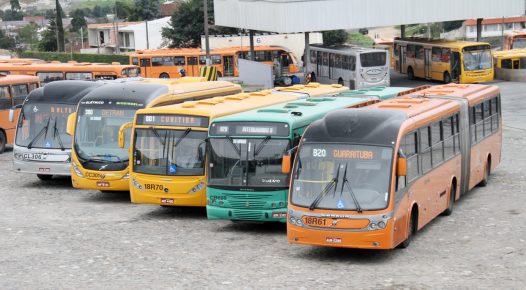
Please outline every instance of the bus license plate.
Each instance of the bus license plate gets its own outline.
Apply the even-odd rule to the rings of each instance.
[[[100,181],[102,182],[98,182],[95,184],[99,187],[109,187],[110,185],[110,183],[108,182]]]
[[[46,159],[46,155],[44,154],[29,153],[25,153],[24,155],[23,153],[23,158],[27,160],[44,160]]]
[[[174,199],[170,198],[161,198],[161,203],[164,204],[174,204]]]
[[[329,225],[330,223],[326,218],[307,216],[305,216],[301,219],[303,219],[303,223],[308,226],[321,227],[325,227]]]

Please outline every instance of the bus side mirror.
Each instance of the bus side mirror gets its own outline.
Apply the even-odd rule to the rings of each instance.
[[[15,106],[14,105],[11,109],[10,107],[8,118],[9,122],[14,122],[15,116],[15,110],[22,108],[22,105],[20,104]]]
[[[397,175],[400,176],[404,176],[404,178],[407,174],[407,159],[404,157],[399,156],[398,158],[397,169]]]
[[[282,160],[282,173],[285,174],[289,174],[291,171],[291,157],[290,153],[287,152],[287,153],[283,155]]]
[[[133,124],[132,122],[129,122],[122,125],[119,130],[119,136],[118,141],[120,149],[125,147],[125,133],[126,129],[127,129],[131,128]]]
[[[75,135],[74,134],[75,128],[75,123],[77,118],[77,114],[76,112],[69,114],[67,121],[66,133],[71,136]]]

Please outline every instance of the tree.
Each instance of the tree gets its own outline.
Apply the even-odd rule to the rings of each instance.
[[[18,32],[20,39],[21,43],[29,46],[31,50],[35,50],[38,39],[38,25],[32,22],[21,28]]]
[[[64,14],[61,7],[59,0],[56,0],[56,22],[58,41],[58,51],[62,52],[65,51],[65,37],[63,25],[62,20]]]
[[[8,9],[7,9],[3,11],[2,20],[5,21],[9,21],[22,20],[23,18],[23,13],[20,11]]]
[[[56,36],[57,32],[56,29],[56,24],[54,19],[50,19],[47,27],[42,33],[42,38],[40,42],[38,44],[38,50],[41,51],[57,51],[57,40]]]
[[[134,0],[134,8],[132,13],[129,18],[129,20],[133,21],[152,20],[160,17],[160,0]]]
[[[74,32],[78,32],[81,28],[86,28],[87,26],[87,22],[83,15],[74,15],[71,21],[71,26],[70,31]]]
[[[11,10],[15,11],[19,11],[21,8],[20,4],[18,0],[10,0],[10,2]]]
[[[204,33],[204,17],[203,4],[202,0],[189,0],[180,4],[177,9],[171,17],[170,26],[163,28],[162,35],[169,43],[170,47],[199,47],[201,37]],[[213,12],[213,0],[208,0],[208,16],[209,30],[210,34],[234,34],[239,32],[239,29],[215,26],[214,27]]]
[[[325,31],[322,33],[323,39],[325,45],[339,45],[344,44],[348,40],[349,34],[344,30],[333,30],[329,31]]]
[[[128,3],[123,1],[116,1],[115,4],[115,12],[118,18],[121,19],[127,19],[133,14],[134,10],[132,7],[130,7]]]
[[[3,31],[1,29],[0,32],[0,49],[14,50],[16,47],[16,42],[14,38],[9,36],[10,35],[5,35]]]

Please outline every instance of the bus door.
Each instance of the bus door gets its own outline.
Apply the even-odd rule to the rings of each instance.
[[[322,52],[318,51],[316,53],[317,60],[316,63],[317,64],[316,69],[316,74],[317,76],[321,76],[322,72]]]
[[[151,74],[151,69],[150,64],[151,62],[149,58],[142,58],[141,57],[139,65],[140,64],[141,73],[143,76],[144,77],[153,77],[149,74]]]
[[[198,57],[187,57],[187,76],[198,76],[199,72],[198,63]]]
[[[399,64],[400,68],[399,69],[400,73],[405,74],[407,73],[406,56],[406,50],[407,50],[406,46],[399,46],[399,60],[400,58]]]
[[[458,82],[459,80],[460,72],[461,68],[460,57],[460,53],[458,52],[453,52],[452,51],[450,60],[451,72],[451,78],[452,82]]]
[[[426,48],[425,50],[424,61],[424,68],[425,78],[430,79],[432,78],[432,73],[431,75],[432,69],[432,56],[431,49]]]
[[[225,77],[230,77],[234,76],[234,56],[230,55],[226,56],[223,56],[223,73]]]
[[[289,69],[289,65],[291,64],[291,60],[289,54],[286,52],[281,52],[280,56],[280,60],[283,74],[287,74],[290,72]]]

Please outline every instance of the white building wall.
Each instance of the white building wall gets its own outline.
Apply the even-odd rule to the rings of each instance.
[[[305,37],[303,33],[294,33],[292,34],[263,34],[254,36],[254,46],[281,46],[286,48],[292,52],[299,61],[305,50]],[[250,46],[250,40],[248,35],[234,35],[230,36],[226,35],[214,35],[209,37],[210,49],[239,46]],[[309,39],[311,44],[314,43],[323,43],[323,38],[322,33],[317,32],[315,33],[310,33]],[[201,38],[201,48],[205,49],[205,40],[203,35]]]
[[[514,16],[523,14],[525,10],[525,0],[519,0],[395,0],[304,0],[300,1],[296,0],[214,0],[214,17],[217,25],[283,33],[343,29],[353,29],[365,27],[375,27],[405,24],[424,23],[479,18],[490,18]]]
[[[148,31],[149,49],[155,49],[162,48],[163,40],[161,33],[162,33],[162,28],[170,25],[170,17],[164,17],[164,18],[148,21]],[[147,49],[146,34],[146,27],[145,23],[136,24],[127,26],[125,30],[128,31],[133,31],[134,37],[134,45],[136,50],[140,50]]]

